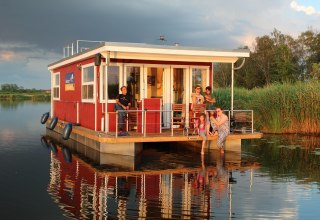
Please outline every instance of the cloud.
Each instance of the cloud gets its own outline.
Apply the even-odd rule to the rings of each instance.
[[[10,51],[0,51],[0,60],[7,61],[12,61],[14,57],[14,52]]]
[[[0,42],[0,84],[5,83],[13,83],[17,84],[26,88],[50,88],[50,80],[49,73],[47,69],[47,65],[61,58],[61,54],[48,50],[40,48],[40,47],[34,44],[30,44],[23,42],[9,42]]]
[[[93,2],[85,0],[66,0],[47,1],[39,0],[17,1],[0,0],[0,82],[13,82],[26,87],[47,87],[50,79],[47,74],[47,65],[62,58],[62,48],[73,41],[78,40],[96,40],[122,42],[130,42],[160,44],[159,38],[160,34],[164,34],[167,40],[165,44],[171,45],[176,42],[183,46],[200,46],[219,49],[232,49],[246,45],[251,47],[255,37],[268,34],[275,28],[290,35],[297,35],[311,26],[316,29],[320,28],[316,9],[320,10],[317,0],[308,0],[311,3],[305,3],[307,0],[270,0],[266,1],[248,0],[229,0],[225,1],[215,0],[151,0],[137,0],[133,1],[121,0],[94,0]],[[303,13],[297,13],[303,9],[314,16],[307,16]],[[301,5],[311,5],[315,7],[312,11]]]
[[[239,43],[239,45],[244,46],[248,46],[251,51],[253,51],[255,46],[255,41],[257,36],[255,34],[251,33],[246,33],[246,34],[239,36],[235,36],[231,38],[233,39]]]
[[[308,15],[320,15],[320,12],[315,9],[315,8],[311,6],[307,6],[300,4],[296,1],[292,1],[290,4],[291,8],[299,12],[303,12]]]

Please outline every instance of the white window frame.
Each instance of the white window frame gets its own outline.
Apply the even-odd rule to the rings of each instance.
[[[100,103],[105,103],[105,99],[103,99],[103,95],[104,93],[103,89],[103,85],[105,82],[106,81],[108,85],[108,77],[104,82],[103,80],[103,76],[102,74],[104,74],[106,73],[105,68],[107,68],[106,64],[104,63],[105,64],[101,65],[100,73],[103,73],[100,75],[100,87],[99,89],[100,97],[99,99]],[[124,69],[122,64],[120,63],[113,63],[108,66],[115,66],[119,67],[119,95],[120,93],[120,89],[124,82],[123,78],[124,72],[123,74]],[[114,99],[108,99],[108,103],[116,103],[116,100]],[[107,87],[106,88],[107,90]]]
[[[103,97],[105,94],[105,92],[103,90],[103,86],[106,80],[103,79],[104,75],[106,72],[106,70],[105,70],[107,67],[106,63],[101,63],[99,71],[100,73],[99,94],[99,99],[100,103],[105,103],[105,99],[103,99]]]
[[[81,98],[82,102],[91,103],[95,103],[96,93],[96,67],[92,62],[91,64],[87,64],[82,66],[81,73]],[[90,82],[83,82],[83,76],[84,76],[83,72],[85,68],[91,67],[92,65],[94,68],[94,80]],[[86,85],[93,85],[93,98],[91,99],[84,99],[83,96],[83,86]]]
[[[191,88],[190,95],[194,92],[194,87],[197,85],[193,85],[192,78],[193,78],[192,73],[193,73],[193,69],[199,69],[206,70],[206,82],[205,86],[208,86],[209,84],[209,73],[210,67],[206,66],[190,66],[190,83],[191,87],[189,88]],[[202,91],[206,90],[204,89],[206,88],[202,88]]]
[[[61,88],[60,86],[61,82],[60,72],[56,72],[58,73],[53,73],[52,76],[52,84],[53,94],[52,92],[53,98],[52,96],[53,100],[60,100]],[[57,87],[59,90],[59,94],[58,96],[60,97],[55,97],[54,95],[54,91]],[[59,77],[59,81],[57,84],[56,80],[56,76],[58,75]]]
[[[124,81],[125,82],[123,82],[125,86],[129,86],[127,84],[128,71],[127,73],[127,67],[139,67],[140,69],[140,88],[139,90],[140,94],[140,99],[142,99],[143,95],[143,90],[144,92],[143,85],[143,78],[144,74],[143,73],[144,69],[144,65],[142,64],[138,64],[134,63],[130,64],[131,63],[125,63],[123,68],[124,74],[124,78],[123,76]]]

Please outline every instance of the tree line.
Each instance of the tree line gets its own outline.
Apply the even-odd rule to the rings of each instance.
[[[235,72],[234,78],[235,86],[251,89],[253,88],[266,86],[276,82],[281,83],[285,82],[308,81],[311,79],[320,79],[320,33],[311,29],[301,33],[297,38],[281,33],[279,30],[275,29],[269,35],[265,35],[260,37],[256,37],[254,45],[249,58],[247,58],[243,67]],[[230,86],[231,78],[231,65],[219,63],[214,65],[214,78],[216,86],[223,87]],[[234,66],[239,66],[242,61],[241,58]],[[247,46],[239,49],[248,49]]]
[[[1,84],[0,88],[0,92],[5,93],[29,93],[42,91],[43,90],[38,90],[34,88],[30,89],[27,89],[21,86],[19,86],[16,84],[11,84],[7,83],[5,84]]]

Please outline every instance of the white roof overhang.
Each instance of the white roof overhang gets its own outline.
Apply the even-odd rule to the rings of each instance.
[[[107,42],[96,48],[90,49],[83,52],[61,60],[48,66],[48,70],[53,70],[57,68],[65,65],[83,60],[92,57],[94,57],[97,53],[101,53],[103,57],[107,58],[109,55],[109,58],[125,59],[146,60],[169,61],[192,62],[212,62],[235,63],[239,58],[251,56],[249,50],[234,50],[226,51],[210,49],[200,48],[196,48],[176,46],[165,46],[142,44],[118,43],[109,43]]]

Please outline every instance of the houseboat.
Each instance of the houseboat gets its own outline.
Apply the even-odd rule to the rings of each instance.
[[[55,118],[58,126],[48,126],[47,133],[65,142],[61,137],[67,133],[67,137],[91,147],[100,152],[134,156],[141,151],[143,142],[170,142],[175,141],[192,143],[190,142],[202,140],[199,136],[190,134],[196,117],[205,110],[202,106],[191,105],[191,95],[196,85],[200,85],[202,89],[213,84],[213,64],[218,63],[228,63],[232,66],[231,71],[231,94],[232,99],[230,109],[226,112],[230,119],[238,110],[233,109],[233,78],[236,60],[248,58],[250,54],[248,49],[225,50],[217,50],[205,48],[186,47],[178,45],[157,45],[132,43],[99,42],[98,46],[80,50],[77,40],[76,49],[72,48],[66,57],[48,66],[51,76],[51,118],[46,122],[47,126]],[[230,134],[227,139],[227,149],[241,146],[241,139],[261,138],[261,133],[254,132],[253,125],[253,111],[241,111],[239,118],[244,117],[249,124],[241,128],[242,132]],[[129,136],[119,136],[118,130],[119,112],[114,109],[115,102],[122,86],[127,86],[128,92],[132,97],[130,110],[126,111],[125,127]],[[214,148],[217,137],[209,137],[207,147]],[[66,131],[67,125],[72,125],[70,129]]]

